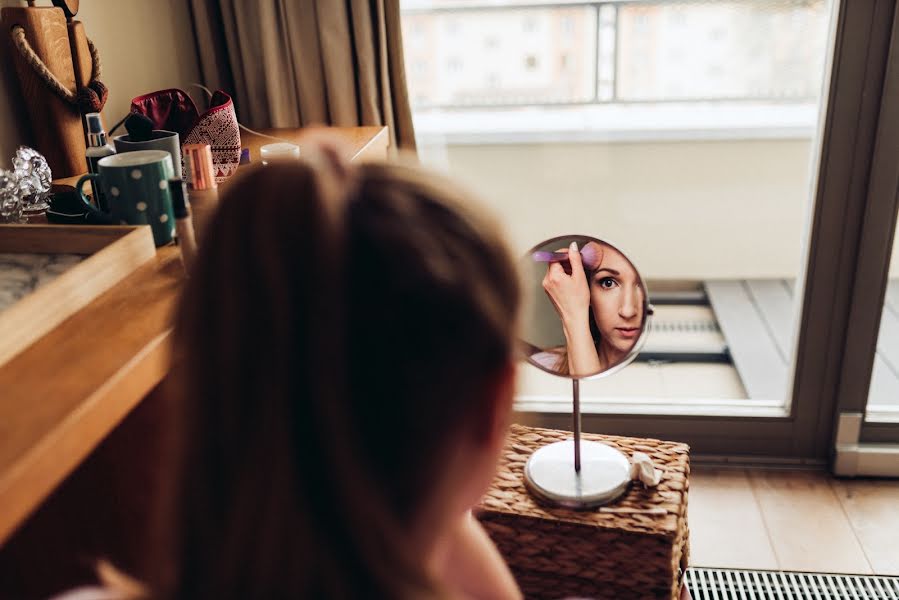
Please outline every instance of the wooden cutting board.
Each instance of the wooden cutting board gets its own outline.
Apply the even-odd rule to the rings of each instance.
[[[86,87],[91,80],[92,72],[92,61],[86,35],[85,29],[82,22],[78,21],[72,21],[67,24],[69,35],[70,51],[73,58],[74,78],[78,88]]]
[[[7,7],[0,11],[1,32],[7,45],[7,56],[13,60],[20,83],[23,99],[29,115],[34,147],[46,157],[55,178],[72,176],[86,171],[84,154],[86,150],[81,117],[76,107],[69,105],[55,95],[37,75],[13,45],[10,32],[14,25],[20,25],[24,28],[28,42],[50,71],[63,85],[74,92],[76,88],[76,75],[69,38],[69,30],[65,15],[59,7]],[[80,80],[84,73],[83,56],[91,60],[84,41],[85,49],[79,67]],[[87,64],[87,77],[90,78],[90,65]]]

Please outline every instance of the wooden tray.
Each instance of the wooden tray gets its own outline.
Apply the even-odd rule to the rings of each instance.
[[[154,256],[156,252],[150,227],[146,226],[80,226],[58,225],[0,225],[0,254],[79,254],[87,257],[57,277],[0,312],[0,366],[8,361]]]

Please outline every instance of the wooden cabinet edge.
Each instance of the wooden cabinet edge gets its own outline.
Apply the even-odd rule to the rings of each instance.
[[[170,362],[169,330],[157,336],[103,385],[86,399],[11,468],[0,478],[0,506],[5,507],[0,513],[0,546],[4,543],[65,477],[71,473],[105,437],[166,375]]]

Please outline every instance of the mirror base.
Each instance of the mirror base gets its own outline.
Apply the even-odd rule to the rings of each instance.
[[[615,448],[598,442],[581,441],[581,469],[578,473],[574,467],[574,440],[567,440],[544,446],[533,453],[524,467],[524,481],[530,493],[541,503],[578,510],[588,510],[614,501],[626,491],[630,482],[629,471],[631,467],[626,456]]]

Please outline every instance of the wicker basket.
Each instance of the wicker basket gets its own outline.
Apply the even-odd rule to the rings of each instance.
[[[681,568],[686,569],[688,557],[687,501],[689,482],[689,447],[685,444],[646,439],[584,434],[583,439],[603,442],[619,449],[629,456],[636,450],[648,454],[663,474],[658,488],[644,489],[641,483],[633,483],[625,495],[605,509],[583,512],[539,506],[525,488],[522,477],[523,468],[531,453],[546,444],[571,438],[570,432],[513,425],[498,474],[476,513],[510,566],[526,598],[545,598],[584,597],[614,600],[678,598]]]

